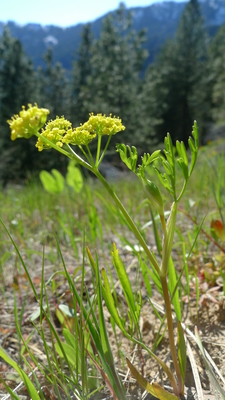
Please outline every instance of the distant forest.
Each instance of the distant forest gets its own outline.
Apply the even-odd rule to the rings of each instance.
[[[225,131],[225,25],[222,25],[213,38],[209,39],[197,0],[189,0],[183,12],[175,36],[164,44],[154,62],[149,65],[143,75],[143,67],[149,55],[145,48],[146,32],[142,30],[137,32],[132,29],[132,17],[122,5],[113,13],[104,18],[99,39],[94,39],[90,24],[84,25],[77,58],[73,63],[71,72],[65,71],[60,63],[54,63],[52,50],[48,49],[43,57],[45,65],[36,69],[26,54],[20,41],[12,36],[9,30],[5,29],[0,40],[0,181],[3,185],[10,181],[18,181],[39,172],[43,168],[48,170],[54,167],[62,171],[66,168],[65,159],[51,150],[38,154],[33,141],[20,139],[13,143],[10,139],[10,130],[6,121],[14,114],[19,112],[22,106],[35,102],[41,107],[50,108],[50,119],[63,115],[72,122],[74,127],[87,120],[90,112],[112,114],[121,117],[126,130],[115,137],[108,154],[109,160],[113,161],[114,148],[116,141],[137,146],[140,154],[147,151],[152,152],[158,144],[162,142],[167,132],[171,134],[173,140],[183,140],[186,145],[192,129],[193,121],[197,120],[202,145],[218,131]]]

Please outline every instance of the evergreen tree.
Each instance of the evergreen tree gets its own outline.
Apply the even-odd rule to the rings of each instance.
[[[206,128],[207,116],[209,112],[208,93],[206,89],[207,75],[207,64],[206,60],[207,44],[207,39],[203,21],[200,10],[199,4],[197,0],[190,0],[185,9],[181,18],[174,40],[169,41],[163,48],[159,56],[155,66],[155,71],[153,75],[154,80],[148,93],[149,97],[154,96],[155,106],[158,110],[157,117],[158,124],[156,124],[155,135],[160,141],[164,136],[168,130],[174,139],[183,140],[186,145],[190,134],[194,119],[196,119],[200,128],[200,132],[204,134]],[[148,73],[147,81],[152,79],[151,72]]]
[[[70,101],[69,92],[69,82],[67,77],[66,72],[62,67],[60,63],[53,64],[53,53],[50,47],[44,55],[46,66],[43,70],[42,68],[38,70],[39,84],[40,93],[39,94],[39,98],[42,105],[50,110],[51,118],[55,118],[57,115],[59,116],[63,115],[68,118],[69,116],[69,105]]]
[[[218,125],[225,125],[225,63],[225,25],[222,25],[218,31],[211,44],[209,48],[209,57],[210,69],[211,73],[210,76],[211,80],[212,98],[212,117],[214,122]]]
[[[10,117],[12,113],[16,112],[22,105],[35,100],[36,81],[35,80],[33,66],[31,60],[27,58],[24,52],[20,41],[11,36],[8,30],[4,30],[0,43],[0,100],[1,108],[0,113],[1,119],[4,125],[4,120]]]
[[[82,60],[86,62],[85,79],[80,86],[78,99],[83,100],[82,107],[77,109],[77,115],[82,115],[82,120],[87,118],[89,112],[118,115],[122,118],[123,122],[127,128],[120,137],[123,142],[129,134],[129,142],[134,143],[133,135],[137,135],[138,139],[143,138],[138,136],[140,126],[139,115],[139,99],[141,95],[141,83],[140,74],[147,55],[142,46],[145,39],[145,33],[142,31],[137,33],[132,30],[132,20],[130,15],[122,3],[118,10],[104,19],[102,28],[100,38],[94,42],[92,46],[86,41],[89,45],[88,50],[88,57],[84,57],[87,52],[83,52],[84,56]],[[116,140],[120,140],[118,134]],[[80,71],[82,65],[80,63]],[[81,57],[79,62],[81,63]]]
[[[1,153],[0,162],[0,180],[6,183],[10,179],[14,178],[19,175],[21,171],[31,169],[33,164],[32,151],[33,144],[29,141],[23,143],[19,141],[13,145],[10,139],[10,133],[7,121],[13,114],[18,112],[22,106],[35,101],[37,84],[32,63],[26,56],[24,52],[21,44],[17,39],[13,38],[8,30],[4,30],[3,34],[0,40],[0,127],[1,131],[0,142]]]
[[[93,41],[93,38],[91,30],[91,26],[92,25],[88,24],[84,26],[81,36],[81,40],[80,45],[78,52],[78,56],[77,60],[73,63],[72,72],[72,79],[71,86],[72,90],[71,99],[71,120],[75,125],[79,125],[79,123],[83,123],[87,120],[90,110],[88,110],[89,105],[90,101],[90,94],[88,90],[86,90],[87,82],[88,77],[91,75],[91,57]]]
[[[163,141],[167,130],[166,125],[168,122],[168,116],[170,112],[169,107],[172,108],[172,102],[175,99],[171,95],[174,89],[174,83],[172,79],[174,72],[173,62],[174,46],[173,41],[168,41],[160,53],[156,62],[148,67],[143,80],[143,97],[142,110],[145,122],[144,132],[147,142],[152,142],[153,146]]]

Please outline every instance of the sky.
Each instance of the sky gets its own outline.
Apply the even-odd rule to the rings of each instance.
[[[43,25],[55,25],[65,27],[82,23],[90,22],[117,8],[121,0],[0,0],[0,21],[2,22],[13,21],[23,25],[29,23],[39,23]],[[126,0],[125,3],[127,8],[139,6],[147,6],[153,3],[161,2],[161,0]],[[185,0],[173,0],[179,2]]]

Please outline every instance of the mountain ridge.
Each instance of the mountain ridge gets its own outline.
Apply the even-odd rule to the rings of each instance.
[[[10,30],[12,35],[20,40],[26,53],[32,60],[35,67],[44,65],[43,56],[49,46],[53,48],[53,58],[54,62],[59,61],[65,69],[70,70],[72,65],[72,61],[76,59],[77,51],[79,47],[81,33],[85,23],[81,23],[64,28],[54,25],[45,25],[34,23],[29,23],[25,25],[21,25],[11,21],[6,23],[0,22],[0,36],[5,26]],[[148,6],[127,8],[127,12],[131,11],[133,19],[133,28],[137,31],[147,27],[145,48],[149,51],[149,55],[148,63],[152,62],[163,44],[175,34],[181,16],[187,2],[183,2],[177,3],[173,1],[165,1],[167,2],[155,3]],[[225,4],[224,0],[201,0],[200,5],[205,22],[206,28],[210,36],[213,36],[217,30],[225,21]],[[90,22],[94,37],[98,38],[100,34],[103,19],[108,15],[116,11],[112,11]]]

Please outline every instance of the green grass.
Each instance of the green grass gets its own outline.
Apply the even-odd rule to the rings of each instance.
[[[133,248],[136,271],[132,284],[133,294],[125,272],[129,265],[125,264],[127,252],[123,249],[128,245],[132,247],[136,244],[136,240],[123,216],[111,201],[106,191],[96,179],[88,179],[81,193],[77,194],[68,187],[60,194],[50,194],[45,191],[39,182],[28,182],[23,186],[9,186],[0,192],[0,202],[1,218],[11,235],[11,241],[2,225],[0,231],[0,266],[1,280],[0,287],[3,301],[11,308],[9,293],[14,289],[15,301],[10,313],[14,315],[15,327],[15,334],[18,338],[17,361],[19,365],[17,372],[26,383],[28,378],[22,374],[20,366],[28,373],[36,366],[42,374],[41,382],[46,386],[54,389],[55,394],[59,396],[63,393],[70,399],[70,393],[75,390],[79,399],[86,399],[94,392],[102,389],[105,384],[110,388],[113,382],[117,382],[111,393],[116,392],[119,399],[125,398],[109,349],[108,337],[102,305],[102,295],[115,320],[110,321],[115,335],[119,357],[118,364],[124,367],[125,357],[120,350],[120,338],[115,326],[116,312],[119,309],[121,330],[128,332],[134,343],[139,344],[142,340],[139,324],[139,310],[151,294],[152,288],[157,282],[153,283],[146,256]],[[204,274],[209,287],[214,285],[219,275],[224,280],[222,269],[225,257],[220,248],[225,248],[224,242],[219,238],[214,238],[210,226],[212,219],[223,221],[225,201],[225,175],[219,173],[225,169],[225,159],[223,150],[225,143],[221,141],[208,145],[200,150],[198,161],[187,188],[186,195],[179,204],[178,221],[175,236],[176,269],[179,275],[183,265],[184,254],[192,253],[187,261],[186,276],[186,284],[180,285],[180,298],[190,293],[189,274],[197,278],[200,272]],[[124,180],[114,182],[113,186],[148,243],[154,245],[151,225],[142,229],[151,219],[150,211],[144,200],[143,190],[138,180],[128,173]],[[41,351],[45,356],[42,361],[34,354],[29,346],[37,340],[37,334],[42,339],[43,347]],[[118,279],[124,292],[127,309],[121,306],[116,287]],[[35,329],[30,331],[30,338],[26,334],[26,320],[31,314]],[[41,398],[46,398],[41,388],[40,378],[37,374],[33,381]],[[33,310],[35,297],[41,307],[39,312]],[[201,271],[195,261],[200,257],[204,259]],[[139,290],[145,286],[145,297],[140,301]],[[38,398],[32,385],[27,383],[30,393],[35,393],[32,398]],[[100,271],[103,267],[104,287],[100,285]],[[163,193],[167,211],[171,207],[165,193]],[[192,249],[196,233],[200,229],[197,245]],[[121,261],[117,257],[113,243],[115,242],[121,256]],[[15,387],[14,382],[7,379],[7,374],[5,381],[11,388]],[[73,332],[79,340],[74,342],[69,332]],[[111,297],[104,292],[105,288],[110,288]],[[162,234],[156,218],[155,222],[161,236]],[[195,286],[200,292],[202,282]],[[110,382],[105,378],[103,372],[107,372]],[[54,309],[55,321],[51,320]],[[215,265],[214,260],[216,256],[219,260]],[[138,339],[133,340],[135,331]],[[34,283],[32,295],[30,289]],[[86,246],[89,250],[87,258]],[[74,355],[71,360],[71,351]]]

